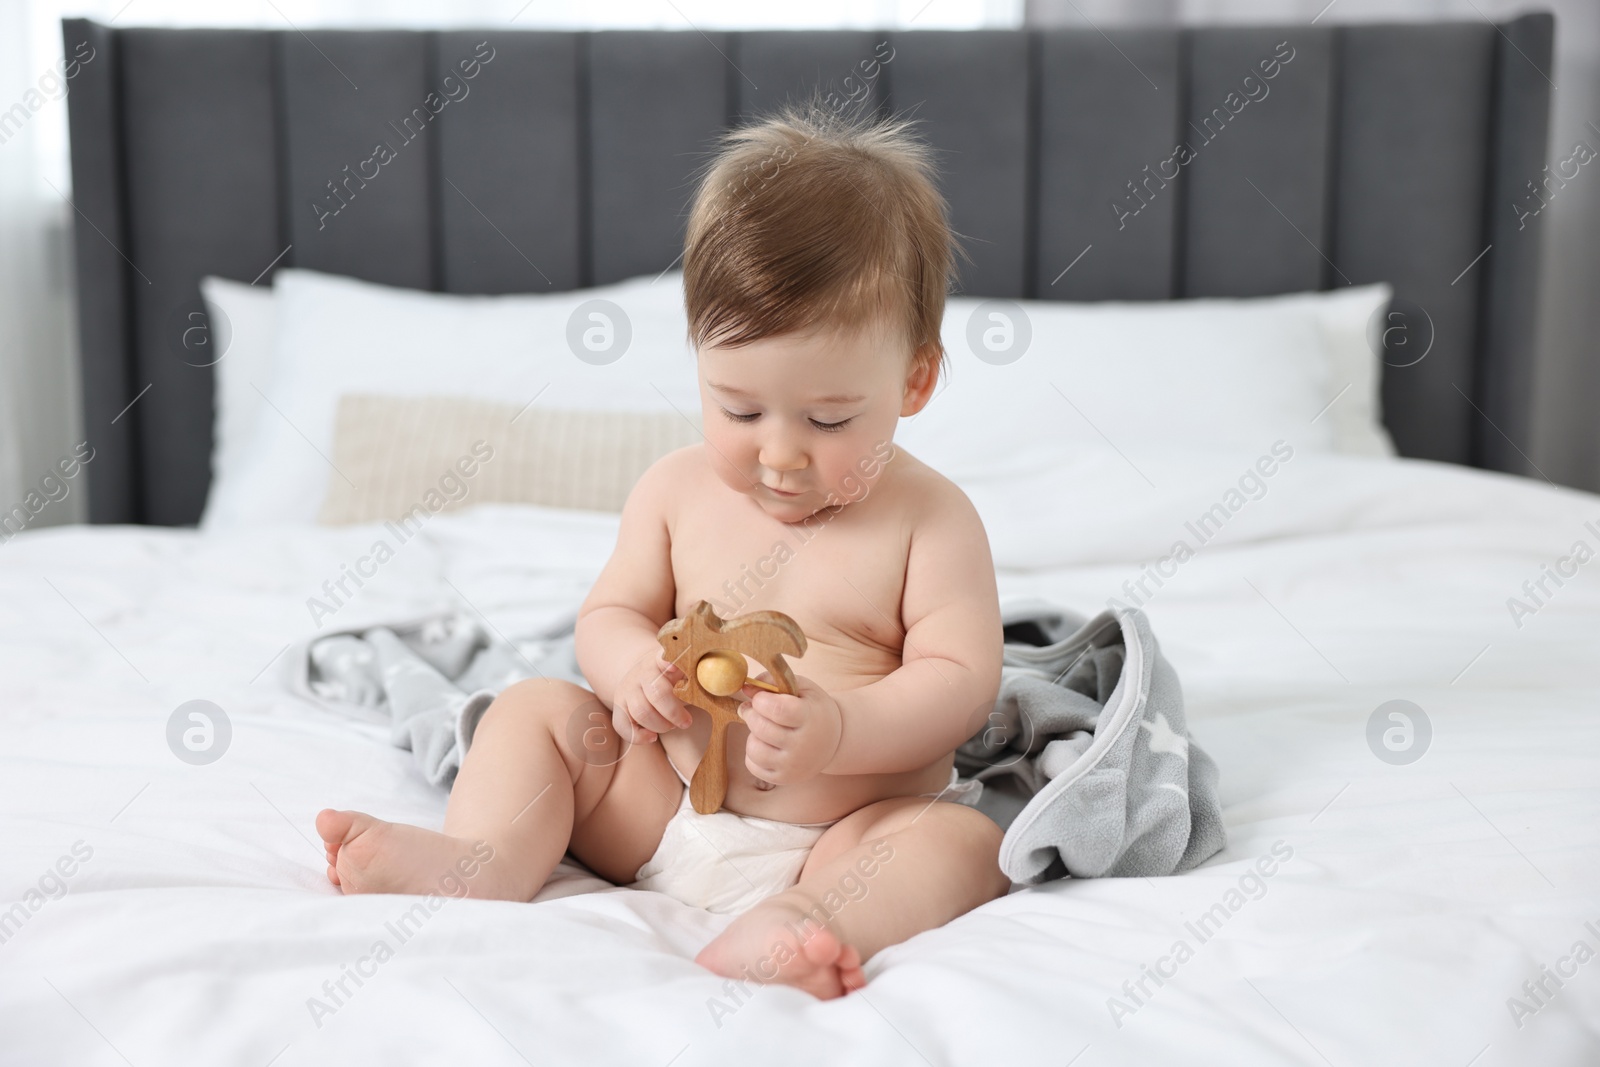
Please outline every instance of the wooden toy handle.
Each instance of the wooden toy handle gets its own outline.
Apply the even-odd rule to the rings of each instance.
[[[713,813],[720,809],[726,794],[728,781],[727,754],[727,731],[724,725],[718,724],[712,729],[707,749],[691,780],[690,787],[690,798],[695,811],[704,814]]]

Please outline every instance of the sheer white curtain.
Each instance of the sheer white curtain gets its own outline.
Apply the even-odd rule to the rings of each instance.
[[[1530,10],[1551,10],[1556,20],[1549,161],[1552,165],[1569,157],[1578,141],[1600,152],[1600,0],[1111,0],[1027,0],[1027,24],[1106,28],[1126,24],[1248,22],[1317,23],[1444,19],[1500,21]],[[1600,200],[1600,173],[1585,167],[1542,212],[1543,262],[1537,345],[1535,421],[1532,442],[1518,442],[1545,476],[1561,483],[1600,491],[1600,424],[1592,409],[1600,390]]]
[[[19,440],[16,423],[17,375],[16,365],[23,341],[13,335],[19,309],[13,301],[20,297],[11,264],[17,258],[11,250],[18,240],[17,227],[13,220],[19,215],[17,187],[30,167],[21,161],[22,144],[14,136],[0,147],[0,508],[8,508],[16,498],[20,482]],[[0,99],[9,99],[19,94],[20,71],[25,70],[26,36],[20,29],[20,20],[10,8],[0,6]]]
[[[53,204],[38,196],[41,133],[52,119],[64,122],[65,86],[52,59],[36,56],[32,43],[30,12],[26,3],[0,3],[0,511],[9,511],[58,459],[56,445],[75,431],[76,405],[70,403],[72,370],[68,359],[70,311],[62,251],[66,205],[58,196]],[[69,498],[46,509],[40,520],[71,517],[78,501]]]
[[[80,439],[71,258],[72,215],[65,96],[71,85],[56,77],[62,58],[60,18],[82,16],[117,25],[222,26],[292,29],[375,26],[421,28],[460,26],[579,29],[620,27],[690,29],[878,27],[963,28],[1021,25],[1023,0],[691,0],[406,0],[32,0],[0,0],[0,514],[11,507]],[[41,511],[34,526],[83,518],[84,494],[74,493]]]

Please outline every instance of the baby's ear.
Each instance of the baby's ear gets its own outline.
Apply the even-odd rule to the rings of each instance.
[[[900,417],[905,418],[916,414],[924,408],[932,396],[936,387],[940,362],[940,345],[934,340],[921,346],[912,355],[912,365],[906,380]]]

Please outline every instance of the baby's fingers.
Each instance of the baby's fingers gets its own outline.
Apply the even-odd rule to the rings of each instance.
[[[765,713],[754,709],[754,705],[746,704],[741,707],[742,718],[749,729],[751,736],[776,748],[783,748],[788,744],[794,732],[794,728],[775,722],[772,717]]]
[[[639,727],[656,734],[667,732],[676,728],[674,724],[667,719],[654,707],[646,701],[641,701],[638,705],[630,709],[631,718]]]
[[[782,759],[781,750],[753,736],[747,742],[745,750],[745,763],[748,770],[760,779],[777,784],[783,784],[786,777],[778,765]]]
[[[666,724],[665,729],[686,728],[691,725],[692,719],[688,710],[677,697],[663,679],[658,677],[643,687],[643,692],[651,706],[650,710]]]
[[[619,703],[613,710],[613,727],[618,735],[627,739],[629,744],[646,744],[655,742],[658,738],[654,733],[641,727],[636,723],[623,705]]]
[[[805,706],[800,697],[786,694],[776,694],[757,689],[747,689],[749,703],[759,715],[782,727],[794,728],[803,724],[805,717]]]

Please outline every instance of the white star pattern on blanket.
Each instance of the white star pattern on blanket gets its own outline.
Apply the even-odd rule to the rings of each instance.
[[[1174,731],[1163,714],[1157,712],[1152,720],[1141,720],[1140,727],[1149,732],[1149,747],[1153,753],[1171,753],[1179,755],[1187,762],[1189,741],[1186,737]]]

